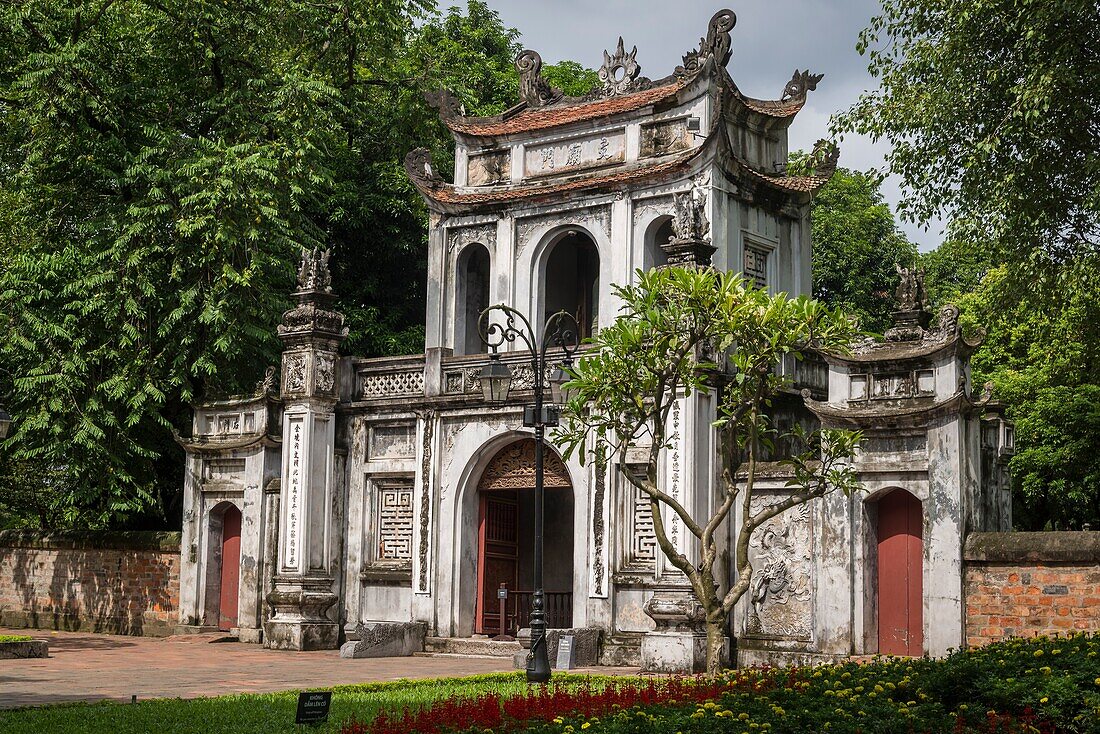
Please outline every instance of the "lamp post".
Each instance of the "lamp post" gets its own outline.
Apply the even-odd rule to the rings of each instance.
[[[543,378],[546,373],[548,348],[555,347],[563,350],[562,359],[547,378],[554,403],[565,402],[562,387],[570,378],[566,371],[579,345],[579,329],[575,318],[563,310],[550,316],[543,326],[541,336],[537,335],[526,317],[513,308],[500,304],[484,309],[479,318],[479,332],[483,341],[491,350],[489,363],[482,369],[480,379],[484,397],[488,402],[500,404],[506,401],[512,382],[511,370],[500,361],[497,348],[506,342],[514,343],[519,339],[530,351],[533,376],[534,405],[524,408],[524,426],[533,428],[535,440],[534,587],[530,620],[531,632],[531,651],[527,659],[526,678],[528,682],[546,683],[551,678],[551,672],[546,646],[546,623],[543,581],[544,479],[543,457],[546,427],[558,426],[560,408],[556,405],[544,405]],[[503,316],[503,323],[491,323],[491,315],[495,312]]]

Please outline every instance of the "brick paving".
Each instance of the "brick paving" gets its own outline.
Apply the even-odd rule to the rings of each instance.
[[[129,701],[133,694],[140,699],[172,697],[188,698],[236,693],[258,693],[407,678],[450,677],[512,670],[510,659],[441,656],[363,659],[341,659],[336,651],[291,652],[267,650],[258,645],[229,642],[211,642],[208,636],[158,638],[28,630],[0,629],[0,634],[25,634],[50,641],[49,658],[0,661],[0,708],[110,699]],[[636,672],[628,669],[597,669],[601,672]]]

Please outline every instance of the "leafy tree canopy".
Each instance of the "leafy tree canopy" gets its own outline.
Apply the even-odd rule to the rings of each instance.
[[[917,248],[899,231],[894,217],[881,192],[881,177],[874,173],[839,168],[830,180],[816,195],[811,208],[813,294],[815,298],[857,317],[862,328],[881,334],[890,324],[890,315],[893,308],[893,287],[897,279],[896,265],[912,265],[917,258]],[[808,156],[800,151],[791,155],[789,169],[793,174],[802,171],[808,166]]]
[[[884,0],[882,12],[861,35],[858,48],[869,56],[869,69],[881,84],[833,122],[837,133],[856,132],[887,140],[893,146],[887,162],[908,188],[901,207],[902,214],[921,222],[945,212],[947,218],[968,221],[1007,258],[1021,264],[1097,251],[1100,240],[1100,84],[1100,6],[1093,0]]]
[[[1008,417],[1016,422],[1016,453],[1009,465],[1013,475],[1015,524],[1022,529],[1077,528],[1086,521],[1100,527],[1100,455],[1095,448],[1100,445],[1100,305],[1095,297],[1100,290],[1100,269],[1094,260],[1076,261],[1048,275],[1032,289],[1015,288],[1007,266],[993,267],[978,288],[959,299],[965,327],[987,329],[985,342],[972,361],[975,382],[994,381],[996,398],[1008,404]]]
[[[188,402],[212,392],[247,392],[279,354],[273,330],[288,302],[300,247],[333,247],[334,287],[353,334],[344,347],[354,354],[414,353],[422,349],[426,259],[426,214],[401,165],[406,151],[424,144],[446,161],[454,143],[423,95],[446,85],[469,105],[496,112],[518,100],[513,62],[518,34],[478,0],[439,16],[430,0],[355,0],[335,6],[301,0],[66,0],[27,0],[0,6],[0,398],[18,422],[0,454],[0,475],[15,470],[42,479],[41,491],[59,502],[50,512],[26,511],[60,524],[101,524],[159,504],[168,513],[182,478],[181,454],[169,431],[189,424]],[[569,65],[561,73],[582,75]]]
[[[851,492],[858,488],[850,461],[861,434],[832,428],[808,434],[799,427],[790,432],[778,431],[781,393],[791,382],[775,368],[788,356],[800,360],[809,349],[845,349],[857,333],[847,315],[805,296],[771,295],[745,281],[739,274],[703,269],[663,268],[638,273],[636,284],[613,288],[622,305],[617,319],[591,339],[593,348],[582,355],[567,386],[574,391],[556,436],[569,454],[592,455],[600,465],[613,456],[620,475],[648,499],[656,543],[671,565],[685,575],[706,616],[708,674],[717,674],[728,614],[755,581],[748,548],[752,534],[768,521],[791,508],[833,491]],[[717,406],[721,439],[722,480],[707,516],[698,514],[708,503],[682,504],[660,473],[661,454],[675,444],[669,414],[678,399],[713,389],[719,383]],[[752,501],[758,468],[781,440],[802,450],[779,460],[790,468],[789,497],[755,510]],[[686,555],[665,530],[665,523],[675,516],[694,539]],[[640,445],[646,449],[645,473],[641,476],[627,461],[628,448]],[[727,587],[728,561],[736,572],[736,581]],[[723,562],[721,549],[728,541],[729,553]]]

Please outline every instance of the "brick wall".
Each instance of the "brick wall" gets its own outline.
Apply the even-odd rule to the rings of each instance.
[[[966,637],[968,645],[974,646],[1011,636],[1028,637],[1043,634],[1063,634],[1075,630],[1100,631],[1100,532],[1068,532],[1011,533],[972,533],[967,539],[964,552],[966,564]]]
[[[0,626],[91,631],[124,634],[159,636],[171,634],[178,621],[180,562],[180,533],[78,533],[48,534],[19,531],[1,531],[0,536]]]

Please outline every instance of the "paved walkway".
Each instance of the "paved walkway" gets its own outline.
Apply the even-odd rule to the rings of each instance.
[[[234,693],[258,693],[407,678],[447,677],[513,670],[509,659],[442,657],[417,657],[358,659],[341,659],[336,651],[292,652],[267,650],[258,645],[229,642],[209,642],[209,636],[154,638],[81,633],[0,629],[0,634],[25,634],[50,640],[50,657],[43,659],[0,660],[0,708],[107,699],[130,701],[131,695],[146,698],[213,696]],[[599,669],[605,673],[621,669]]]

